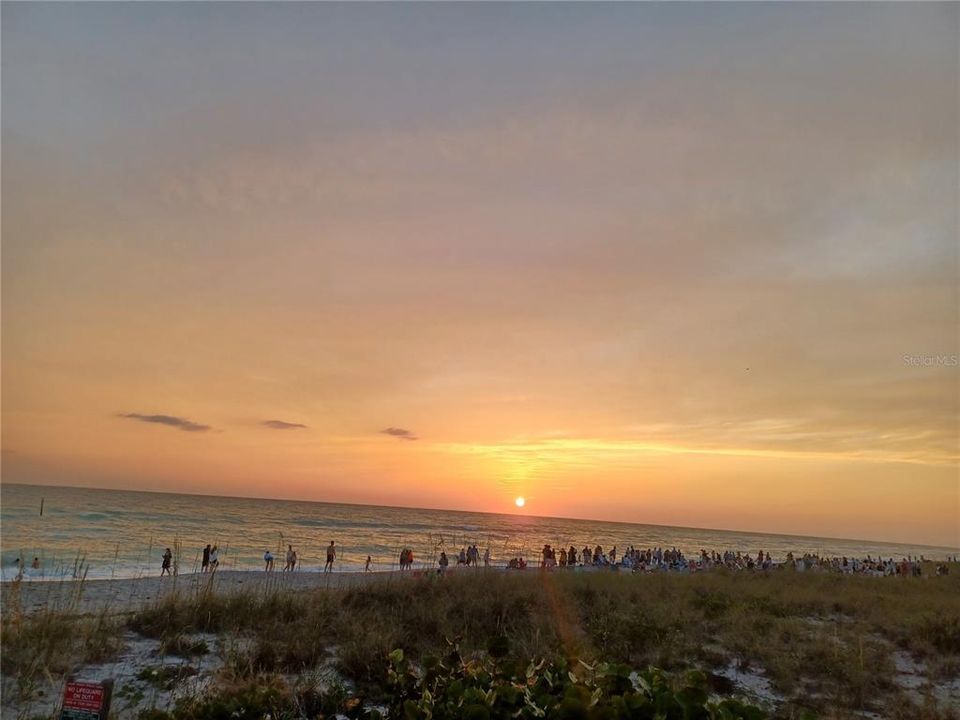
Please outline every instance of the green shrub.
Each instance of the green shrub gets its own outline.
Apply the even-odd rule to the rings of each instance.
[[[636,673],[628,665],[605,663],[591,665],[581,662],[572,665],[562,658],[530,664],[523,669],[508,669],[489,655],[481,660],[466,660],[455,646],[444,660],[415,668],[399,649],[391,653],[388,674],[388,717],[409,720],[491,720],[555,718],[559,720],[655,720],[760,720],[766,716],[761,709],[735,700],[709,701],[705,675],[694,671],[675,679],[655,667]]]

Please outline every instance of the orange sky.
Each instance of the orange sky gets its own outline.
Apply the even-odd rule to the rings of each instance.
[[[282,5],[6,5],[3,12],[2,480],[408,505],[509,512],[518,494],[536,514],[960,545],[957,195],[958,49],[956,5]]]

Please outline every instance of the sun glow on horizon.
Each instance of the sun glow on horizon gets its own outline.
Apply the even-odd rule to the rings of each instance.
[[[515,500],[515,504],[518,508],[522,508],[525,506],[526,502],[525,498],[522,496],[518,496]]]

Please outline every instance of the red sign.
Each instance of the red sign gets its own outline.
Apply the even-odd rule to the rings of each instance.
[[[63,708],[99,711],[103,705],[105,691],[103,686],[97,683],[68,682],[65,689]]]

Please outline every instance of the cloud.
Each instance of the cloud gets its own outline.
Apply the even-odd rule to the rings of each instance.
[[[301,429],[305,429],[309,426],[299,423],[294,423],[278,420],[267,420],[260,423],[264,426],[272,429],[279,430]]]
[[[210,430],[211,426],[193,422],[184,418],[173,416],[157,414],[153,415],[146,415],[138,413],[120,413],[119,417],[130,419],[138,420],[142,422],[165,425],[179,429],[188,432],[204,432]]]
[[[411,431],[403,428],[395,427],[389,427],[380,431],[381,433],[395,437],[399,439],[413,441],[419,438]]]

